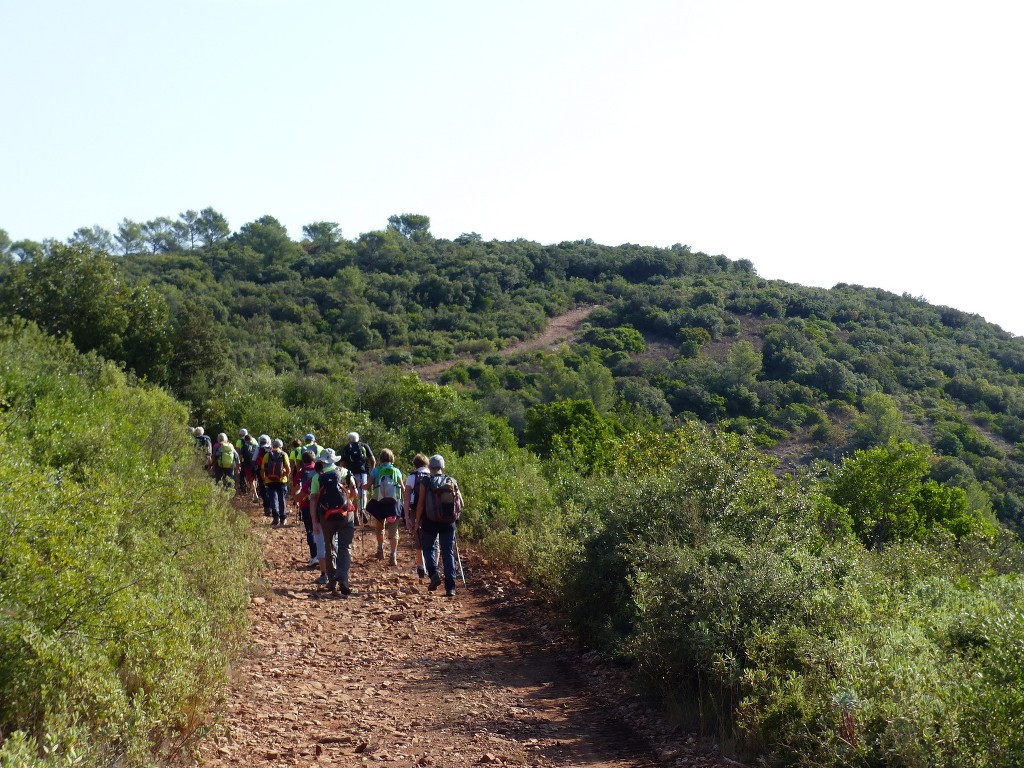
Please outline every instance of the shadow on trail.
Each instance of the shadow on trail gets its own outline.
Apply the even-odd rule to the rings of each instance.
[[[408,660],[429,675],[415,685],[423,692],[440,690],[442,699],[447,703],[447,711],[436,713],[439,727],[477,739],[488,734],[533,747],[532,757],[540,757],[546,765],[606,765],[644,767],[662,764],[652,754],[652,746],[630,726],[627,718],[617,706],[601,704],[589,689],[584,673],[574,663],[574,650],[532,621],[531,610],[507,604],[493,607],[472,619],[472,631],[505,637],[513,647],[512,653],[492,652],[465,656],[456,660],[412,659]]]

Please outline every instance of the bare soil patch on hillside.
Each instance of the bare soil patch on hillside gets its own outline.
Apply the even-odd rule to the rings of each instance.
[[[594,654],[583,654],[551,623],[552,617],[514,577],[461,546],[468,582],[453,599],[429,591],[414,570],[417,560],[407,535],[401,544],[398,568],[375,560],[375,542],[369,529],[356,533],[351,596],[333,596],[312,584],[317,573],[305,567],[308,556],[301,524],[271,530],[260,511],[246,503],[245,508],[265,545],[267,591],[251,600],[251,649],[236,665],[212,735],[201,745],[198,766],[374,765],[387,766],[589,766],[597,768],[664,766],[714,766],[726,764],[707,742],[675,731],[627,687],[617,671],[602,665]]]
[[[596,309],[595,304],[574,309],[550,319],[543,333],[536,337],[511,344],[498,352],[503,357],[508,358],[516,354],[544,349],[550,351],[572,338],[589,315]],[[457,358],[415,367],[420,377],[426,380],[432,380],[459,362],[471,361],[473,356],[462,356]]]

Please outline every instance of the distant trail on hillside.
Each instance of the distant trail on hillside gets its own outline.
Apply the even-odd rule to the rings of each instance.
[[[582,324],[599,305],[589,305],[574,309],[550,319],[545,330],[540,336],[515,343],[501,350],[497,354],[507,358],[517,353],[533,351],[541,349],[552,349],[575,335]],[[448,360],[415,367],[415,369],[422,379],[431,380],[458,363],[473,359],[473,355],[464,355]]]

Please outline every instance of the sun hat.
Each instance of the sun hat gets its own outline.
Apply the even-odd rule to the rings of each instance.
[[[335,463],[338,455],[330,448],[324,448],[317,458],[317,462],[322,462],[325,468],[332,467]]]

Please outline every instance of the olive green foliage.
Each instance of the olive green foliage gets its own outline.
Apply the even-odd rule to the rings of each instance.
[[[1020,544],[1004,527],[1024,530],[1024,343],[976,316],[876,289],[841,284],[826,290],[761,279],[750,263],[691,251],[688,247],[603,246],[588,240],[551,244],[487,241],[472,232],[449,241],[431,235],[429,216],[393,215],[385,228],[345,240],[336,222],[313,221],[296,243],[271,215],[231,231],[217,211],[205,209],[143,223],[123,222],[114,236],[99,227],[79,229],[69,247],[0,238],[0,308],[45,322],[46,328],[174,390],[210,432],[247,429],[286,438],[313,431],[321,444],[340,448],[351,429],[377,449],[392,448],[404,470],[415,451],[444,453],[467,498],[461,531],[517,565],[585,641],[629,663],[676,714],[720,735],[728,751],[772,763],[815,765],[998,766],[1024,764]],[[537,336],[553,316],[583,304],[593,307],[579,333],[560,348],[512,352],[514,343]],[[55,415],[33,417],[33,436],[44,446],[62,446],[63,404]],[[62,263],[77,265],[90,279],[50,283]],[[95,362],[104,381],[136,393],[113,368]],[[414,369],[446,360],[438,386]],[[4,742],[6,755],[36,748],[16,734]],[[122,320],[143,300],[143,328],[127,328]],[[82,431],[85,444],[108,447],[111,433]],[[47,466],[76,465],[78,453],[64,449]],[[178,727],[174,716],[150,721],[149,732]],[[59,300],[79,311],[47,313],[47,303]],[[193,492],[187,471],[173,472]],[[173,457],[180,436],[165,440]]]
[[[690,417],[716,424],[798,464],[900,439],[929,445],[967,467],[959,484],[1007,525],[1024,527],[1024,471],[1014,451],[1024,440],[1024,343],[973,315],[863,286],[841,284],[827,290],[761,279],[749,262],[694,252],[688,247],[603,246],[587,240],[545,245],[523,240],[499,242],[468,233],[450,241],[432,236],[428,215],[404,213],[389,217],[386,228],[346,239],[335,221],[312,221],[296,243],[273,215],[242,224],[233,234],[221,214],[209,208],[143,222],[123,221],[114,237],[101,226],[81,227],[65,245],[7,240],[0,282],[4,312],[35,318],[53,333],[71,335],[81,348],[97,350],[181,395],[204,422],[223,417],[210,404],[230,382],[242,381],[254,372],[338,378],[384,365],[413,366],[464,356],[444,380],[509,424],[522,444],[530,406],[565,399],[591,399],[599,412],[631,425],[669,428]],[[580,304],[598,305],[574,344],[556,352],[503,358],[500,351],[541,331],[549,317]],[[46,279],[71,253],[101,288],[94,297],[78,295],[91,281],[57,275],[61,305],[75,310],[47,313],[53,291]],[[95,248],[113,249],[119,258],[96,257]]]
[[[733,754],[798,765],[1006,766],[1024,759],[1024,733],[1015,714],[1024,698],[1021,553],[1019,545],[965,536],[959,543],[940,526],[928,541],[895,543],[881,551],[866,550],[856,539],[824,524],[832,510],[816,479],[780,478],[764,456],[735,436],[711,434],[695,425],[671,434],[626,437],[620,456],[584,482],[565,484],[562,505],[577,522],[563,529],[556,569],[562,603],[573,625],[586,640],[629,661],[680,718],[716,733]]]
[[[93,356],[81,356],[68,344],[49,340],[29,325],[0,325],[0,425],[5,439],[0,457],[0,606],[0,729],[6,739],[0,749],[2,765],[147,765],[179,753],[202,722],[206,703],[223,679],[227,659],[243,628],[248,601],[247,580],[255,558],[243,523],[200,472],[185,425],[187,412],[160,391],[133,384],[116,367]]]
[[[887,446],[858,451],[833,470],[826,487],[828,496],[850,516],[854,532],[867,547],[878,548],[897,541],[912,539],[921,540],[934,526],[939,526],[960,537],[973,533],[992,533],[993,529],[989,521],[972,514],[965,489],[944,485],[928,477],[930,470],[928,449],[907,443],[892,441]]]

